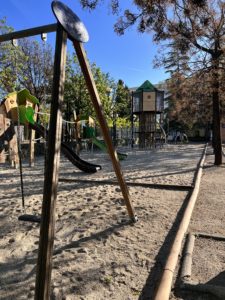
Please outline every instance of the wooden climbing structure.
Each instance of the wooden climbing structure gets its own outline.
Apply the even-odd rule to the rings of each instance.
[[[16,118],[15,111],[16,106],[17,108],[16,101],[16,97],[11,96],[4,98],[1,103],[0,108],[0,163],[5,163],[7,160],[7,156],[8,156],[10,164],[16,168],[18,167],[19,163],[19,161],[17,139],[14,126],[12,120],[12,116]]]
[[[164,91],[160,91],[150,83],[147,79],[143,84],[132,93],[132,133],[133,139],[138,140],[139,148],[150,148],[156,145],[157,139],[157,133],[161,129],[156,127],[161,126],[164,107]],[[135,123],[137,124],[135,127]]]
[[[27,124],[26,115],[29,119],[29,108],[35,111],[38,100],[37,98],[31,95],[27,89],[23,89],[23,90],[10,93],[4,97],[0,104],[0,163],[6,163],[8,154],[10,164],[17,168],[19,164],[18,143],[21,139],[21,134],[21,130]],[[30,143],[29,147],[30,159],[30,164],[32,167],[34,160],[34,134],[33,130],[30,130]],[[36,119],[36,116],[32,116],[32,118]]]

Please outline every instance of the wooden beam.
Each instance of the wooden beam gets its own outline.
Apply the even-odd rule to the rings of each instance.
[[[90,67],[83,47],[81,43],[73,39],[73,44],[76,51],[79,62],[84,76],[89,93],[96,113],[101,129],[108,151],[110,157],[113,165],[114,169],[116,175],[124,198],[128,213],[132,221],[136,221],[136,217],[130,199],[129,191],[122,173],[119,162],[118,158],[117,153],[114,149],[104,114],[102,106],[100,99]]]
[[[52,100],[50,118],[50,125],[48,138],[48,142],[46,162],[42,210],[39,245],[36,280],[35,293],[35,300],[49,300],[50,296],[51,273],[52,269],[52,257],[55,229],[55,208],[57,195],[58,177],[58,173],[60,158],[61,137],[62,127],[62,117],[60,108],[62,104],[64,96],[65,67],[66,61],[66,52],[67,34],[58,22],[57,29],[55,53],[54,72],[52,94]]]
[[[0,35],[0,43],[3,42],[10,41],[14,39],[18,39],[33,36],[38,35],[44,33],[56,32],[57,24],[55,23],[56,24],[51,24],[33,28],[31,28],[19,31],[7,33],[7,34]]]

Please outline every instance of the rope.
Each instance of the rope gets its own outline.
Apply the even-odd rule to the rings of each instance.
[[[39,138],[33,139],[31,140],[35,142],[40,140],[44,138],[41,137]]]

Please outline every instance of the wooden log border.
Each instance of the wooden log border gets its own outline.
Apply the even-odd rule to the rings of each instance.
[[[182,246],[182,242],[184,238],[188,228],[191,218],[192,214],[197,198],[200,186],[203,169],[208,144],[207,143],[204,149],[195,174],[194,179],[194,187],[188,202],[188,204],[185,210],[181,221],[173,242],[163,270],[162,276],[153,299],[156,300],[169,300],[171,291],[173,278],[176,267],[181,250]]]
[[[181,269],[181,276],[180,274],[181,280],[186,280],[190,278],[191,277],[192,263],[192,256],[194,248],[195,239],[195,235],[191,233],[190,232],[187,236],[184,252],[183,259],[183,261]]]

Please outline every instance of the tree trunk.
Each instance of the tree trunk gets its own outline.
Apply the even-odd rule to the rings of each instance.
[[[221,135],[220,114],[219,92],[219,70],[218,65],[219,59],[214,57],[212,62],[213,68],[213,81],[212,85],[213,89],[212,99],[213,103],[213,143],[215,158],[214,164],[217,165],[221,165],[222,163],[222,152]]]

